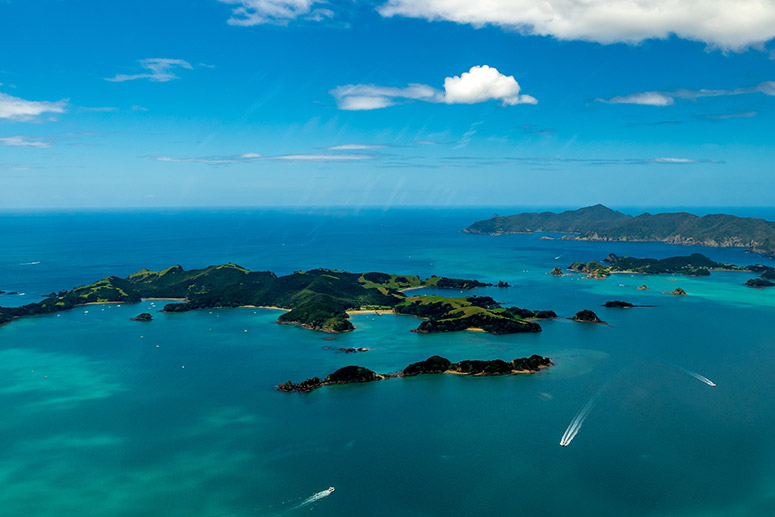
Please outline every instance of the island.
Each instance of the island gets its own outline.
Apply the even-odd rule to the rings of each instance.
[[[564,276],[565,273],[564,273],[560,267],[555,267],[550,271],[552,272],[546,273],[550,275],[559,277],[560,276]]]
[[[574,262],[567,269],[584,274],[592,278],[606,278],[612,273],[633,273],[653,275],[658,274],[677,274],[691,276],[709,276],[711,271],[755,271],[749,267],[743,267],[716,262],[701,254],[697,253],[687,256],[679,256],[662,259],[625,257],[620,257],[614,254],[609,254],[602,262],[592,261],[586,263]],[[754,266],[754,268],[768,268],[765,266]]]
[[[637,306],[627,301],[613,300],[615,301],[608,301],[602,306],[608,308],[632,308]]]
[[[52,313],[91,303],[125,302],[134,303],[146,298],[174,299],[178,301],[164,305],[163,313],[177,313],[206,308],[257,307],[281,309],[285,311],[278,319],[278,323],[296,325],[313,330],[335,333],[355,330],[347,312],[355,310],[392,311],[398,314],[407,314],[426,319],[416,330],[421,333],[456,331],[474,328],[497,334],[540,331],[542,327],[530,320],[554,317],[552,311],[530,311],[513,307],[506,309],[489,297],[408,296],[402,291],[424,287],[457,290],[468,290],[491,285],[480,281],[432,276],[424,280],[412,275],[395,275],[375,272],[361,273],[324,269],[300,271],[281,277],[267,271],[253,271],[231,263],[186,271],[179,265],[160,271],[142,270],[125,278],[111,276],[92,284],[62,291],[39,302],[16,307],[0,307],[0,326],[20,317]]]
[[[574,317],[570,318],[573,321],[588,323],[607,324],[607,322],[600,320],[598,316],[592,311],[587,309],[578,312]]]
[[[665,294],[671,294],[677,296],[685,296],[688,294],[684,289],[680,288],[676,288],[671,292]]]
[[[450,374],[484,376],[527,374],[534,373],[553,365],[551,359],[537,355],[533,355],[526,358],[518,358],[508,362],[501,360],[466,360],[454,363],[441,356],[433,356],[423,361],[410,364],[401,373],[387,374],[378,374],[371,370],[358,366],[348,366],[341,368],[330,374],[322,381],[317,376],[297,383],[290,381],[276,386],[277,391],[290,392],[309,392],[321,387],[329,385],[362,383],[398,377],[409,377],[424,374]]]
[[[333,350],[346,353],[353,353],[364,352],[374,350],[373,348],[361,347],[354,347],[356,348],[350,347],[346,348],[340,347],[333,347],[327,346],[323,349],[329,350]]]
[[[643,214],[632,216],[613,210],[599,204],[583,208],[559,213],[547,212],[529,212],[506,216],[494,215],[489,219],[476,222],[464,229],[464,233],[493,235],[546,232],[566,233],[563,239],[598,241],[657,241],[675,244],[717,247],[744,247],[753,252],[775,257],[775,222],[754,218],[746,218],[723,214],[699,216],[684,212],[674,213]]]
[[[150,313],[142,313],[137,316],[133,318],[131,318],[132,321],[136,321],[147,322],[152,321],[153,317]]]
[[[762,288],[775,286],[775,283],[769,280],[762,278],[754,278],[746,281],[744,285],[755,288]]]

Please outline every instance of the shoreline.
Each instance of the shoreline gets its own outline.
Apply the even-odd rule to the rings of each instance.
[[[253,308],[264,309],[279,310],[285,312],[290,312],[291,310],[292,309],[281,308],[283,307],[271,306],[264,306],[246,305],[242,305],[237,307],[238,308]]]
[[[417,287],[411,287],[399,290],[399,292],[403,293],[409,291],[421,289],[431,288],[431,286],[419,286]]]

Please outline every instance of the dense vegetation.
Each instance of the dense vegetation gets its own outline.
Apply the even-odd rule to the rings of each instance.
[[[487,220],[476,222],[462,231],[469,233],[497,235],[511,233],[554,232],[577,234],[563,238],[608,241],[659,241],[677,244],[698,245],[717,247],[747,247],[753,251],[775,256],[775,222],[752,218],[744,218],[723,214],[713,214],[700,217],[689,213],[667,213],[653,214],[645,213],[635,217],[612,210],[601,204],[576,210],[559,213],[546,212],[540,213],[525,213],[502,217],[497,215]]]
[[[603,262],[592,261],[587,263],[574,262],[567,269],[583,273],[594,278],[604,278],[613,273],[672,274],[679,274],[693,276],[708,276],[712,270],[755,271],[763,270],[767,272],[771,269],[764,266],[739,267],[734,265],[716,262],[701,254],[696,253],[689,256],[679,256],[662,259],[621,257],[611,253]]]
[[[606,322],[600,320],[598,316],[594,312],[590,310],[582,310],[577,313],[572,319],[572,320],[580,322],[599,323],[605,324]]]
[[[747,281],[745,285],[749,287],[759,288],[770,287],[775,286],[775,282],[770,281],[763,278],[755,278]]]
[[[476,328],[495,334],[503,334],[540,331],[541,327],[529,319],[556,318],[556,314],[551,311],[532,311],[515,307],[503,308],[490,297],[480,297],[454,298],[435,296],[417,296],[407,298],[395,306],[395,311],[400,314],[407,314],[428,319],[417,328],[417,332],[426,333],[455,331]]]
[[[411,364],[404,369],[400,374],[392,374],[380,375],[366,368],[358,366],[346,366],[328,375],[323,382],[317,376],[297,383],[290,381],[276,386],[278,391],[293,392],[309,392],[325,385],[359,383],[370,382],[391,377],[402,376],[406,377],[427,374],[453,373],[484,376],[491,375],[504,375],[524,373],[533,373],[552,365],[552,361],[548,358],[536,355],[525,358],[518,358],[508,362],[501,360],[465,360],[454,364],[442,356],[433,356],[423,361]]]
[[[452,279],[435,276],[425,280],[409,275],[396,275],[374,272],[360,274],[324,269],[297,272],[281,277],[267,271],[250,271],[233,263],[187,271],[178,265],[158,272],[143,270],[126,278],[109,277],[93,284],[53,294],[42,301],[14,308],[0,308],[0,325],[19,317],[57,312],[90,302],[138,302],[143,298],[177,298],[184,301],[167,304],[163,311],[172,313],[207,308],[249,306],[263,306],[287,309],[278,319],[279,323],[296,324],[312,329],[333,332],[354,330],[346,311],[356,309],[390,310],[407,299],[400,290],[419,287],[436,287],[462,290],[489,285],[474,280]],[[452,325],[447,322],[434,331],[459,330],[478,324],[480,318],[499,306],[492,298],[471,297],[464,305],[478,308],[480,314],[468,311],[459,316],[478,316],[473,319]],[[507,321],[510,317],[499,317],[489,326],[500,333],[519,331],[504,327],[501,320]],[[522,321],[511,324],[513,328],[534,325]],[[451,299],[451,306],[459,307],[462,302]]]
[[[635,307],[635,305],[629,302],[622,301],[618,300],[613,300],[615,301],[607,301],[603,306],[607,308],[631,308]]]

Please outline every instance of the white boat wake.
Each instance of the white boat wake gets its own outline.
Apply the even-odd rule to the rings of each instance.
[[[304,507],[314,503],[330,495],[335,491],[334,487],[330,487],[327,489],[314,494],[288,510],[288,512],[297,510]]]
[[[587,418],[591,410],[594,406],[597,400],[609,383],[606,383],[598,389],[596,393],[590,398],[571,422],[561,438],[560,445],[564,447],[568,446],[576,436],[580,430],[584,422]]]
[[[712,381],[706,377],[696,372],[681,368],[684,372],[702,382],[712,387],[716,387],[717,385]]]

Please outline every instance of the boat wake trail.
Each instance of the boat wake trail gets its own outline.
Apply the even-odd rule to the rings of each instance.
[[[314,503],[332,494],[335,488],[331,487],[330,488],[316,493],[289,509],[288,512],[294,511]]]
[[[706,384],[712,387],[716,387],[717,385],[712,381],[706,377],[696,372],[691,371],[683,368],[679,368],[683,371],[689,375]]]
[[[584,422],[600,396],[610,382],[608,382],[599,388],[595,394],[590,398],[571,422],[561,438],[560,445],[564,447],[568,446],[579,432]]]

